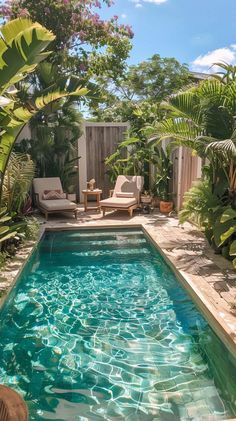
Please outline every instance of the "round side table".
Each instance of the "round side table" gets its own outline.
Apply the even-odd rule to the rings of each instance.
[[[102,192],[102,190],[98,189],[91,190],[85,189],[87,190],[82,190],[82,192],[84,196],[84,210],[85,212],[89,210],[99,210],[100,212],[100,204],[99,204]],[[95,196],[96,198],[96,206],[90,207],[88,207],[88,196]]]

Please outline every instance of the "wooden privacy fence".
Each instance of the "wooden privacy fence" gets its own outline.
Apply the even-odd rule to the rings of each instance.
[[[195,181],[201,177],[201,170],[202,166],[200,158],[192,155],[191,149],[184,147],[179,147],[172,153],[173,171],[173,178],[172,182],[173,190],[173,196],[175,204],[175,208],[178,212],[182,207],[184,194],[192,187],[194,181]]]
[[[108,197],[110,188],[114,187],[110,183],[105,164],[105,158],[115,152],[119,143],[124,140],[124,136],[129,127],[129,123],[102,123],[84,122],[83,134],[78,141],[78,156],[80,156],[79,163],[79,192],[80,202],[84,201],[83,200],[82,190],[87,188],[87,181],[93,178],[97,181],[95,187],[103,189],[103,198]]]
[[[124,140],[124,136],[129,127],[129,122],[122,123],[118,122],[114,123],[96,122],[84,122],[83,129],[83,134],[78,141],[78,156],[80,156],[79,163],[78,186],[77,193],[81,203],[83,200],[82,190],[87,188],[87,181],[93,178],[96,180],[96,187],[103,189],[103,198],[108,197],[110,188],[114,187],[110,183],[105,164],[105,158],[115,152],[119,143]],[[201,158],[192,155],[192,151],[188,148],[183,147],[179,147],[172,152],[173,170],[172,189],[175,208],[178,212],[181,209],[185,192],[189,190],[195,180],[201,177]],[[23,137],[31,138],[31,136],[29,128],[25,127]],[[150,164],[150,171],[151,179],[155,177],[155,168]],[[165,148],[171,140],[168,139],[162,142],[162,146]]]

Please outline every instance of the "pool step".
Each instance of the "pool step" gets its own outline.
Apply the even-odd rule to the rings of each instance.
[[[97,231],[90,230],[80,231],[74,231],[76,232],[68,231],[58,232],[50,233],[52,232],[47,232],[44,237],[44,242],[51,241],[57,241],[62,242],[67,240],[70,241],[79,241],[77,240],[83,241],[83,239],[88,240],[95,239],[99,240],[112,239],[116,240],[118,236],[129,238],[134,237],[141,238],[145,237],[142,230],[131,230],[127,231],[125,230],[111,231],[107,230],[101,231],[103,230]]]
[[[113,251],[119,250],[130,249],[131,247],[134,249],[139,248],[146,244],[146,238],[130,240],[120,240],[120,242],[113,240],[108,240],[104,241],[100,240],[91,241],[91,242],[86,241],[80,242],[81,241],[76,242],[72,241],[72,242],[65,242],[58,243],[60,242],[49,244],[45,244],[43,243],[40,247],[40,252],[46,253],[48,252],[52,253],[57,253],[72,252],[70,253],[79,252],[85,252],[90,251],[88,252],[96,251],[115,250]]]
[[[79,252],[74,253],[70,252],[58,253],[53,253],[51,254],[48,252],[42,254],[44,262],[51,266],[57,265],[58,267],[65,266],[82,266],[109,265],[119,263],[132,264],[138,262],[143,262],[153,257],[148,249],[125,249],[123,250],[107,250],[103,251]]]

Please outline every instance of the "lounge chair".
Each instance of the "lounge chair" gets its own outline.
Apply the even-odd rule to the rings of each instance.
[[[35,178],[33,181],[34,195],[35,193],[36,203],[39,209],[45,216],[46,220],[48,220],[48,214],[55,213],[68,212],[72,212],[77,220],[77,207],[76,203],[69,201],[66,197],[66,193],[63,193],[61,182],[59,177],[50,177],[48,178]],[[53,198],[53,193],[51,194],[52,198],[50,198],[50,192],[55,191],[55,198]],[[58,192],[58,198],[56,198]]]
[[[100,207],[103,212],[103,217],[107,210],[121,210],[128,211],[131,218],[133,214],[133,210],[137,208],[140,202],[140,195],[143,185],[143,177],[139,176],[129,176],[119,175],[117,179],[113,192],[112,197],[100,201]]]

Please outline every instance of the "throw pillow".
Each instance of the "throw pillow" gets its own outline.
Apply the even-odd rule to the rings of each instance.
[[[60,190],[45,190],[42,196],[42,199],[45,200],[54,200],[65,199],[67,195]]]

